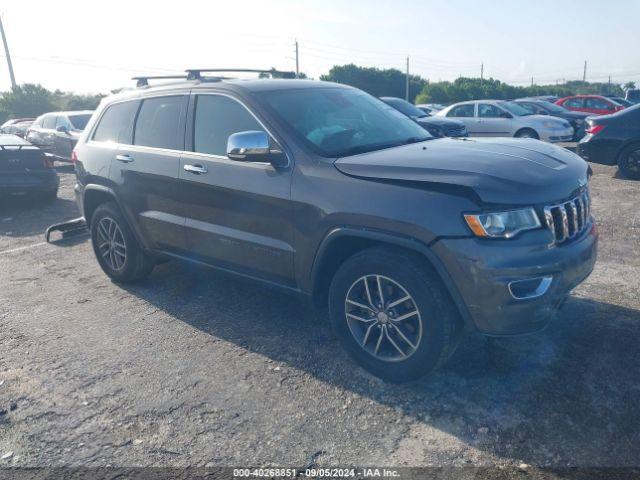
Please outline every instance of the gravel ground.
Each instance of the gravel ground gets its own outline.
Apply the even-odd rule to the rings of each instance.
[[[61,167],[61,197],[53,204],[14,202],[0,207],[0,466],[216,466],[273,465],[514,466],[549,467],[640,466],[640,255],[640,183],[617,178],[615,168],[594,165],[593,204],[601,235],[599,259],[593,275],[575,291],[555,321],[541,334],[513,339],[488,341],[478,335],[467,338],[443,370],[419,382],[400,386],[385,384],[354,365],[337,345],[323,314],[282,294],[207,270],[176,262],[160,265],[145,283],[131,287],[116,286],[99,270],[86,235],[56,245],[42,244],[45,226],[78,216],[72,197],[74,177],[70,167]]]

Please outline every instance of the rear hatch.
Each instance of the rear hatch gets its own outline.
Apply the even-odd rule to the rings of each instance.
[[[20,138],[13,135],[0,135],[0,173],[8,174],[9,173],[26,173],[37,170],[40,171],[50,169],[51,165],[43,151]]]

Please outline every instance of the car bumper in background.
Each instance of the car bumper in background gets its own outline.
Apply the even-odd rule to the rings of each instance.
[[[591,225],[577,238],[564,245],[554,247],[522,237],[508,240],[484,241],[473,238],[440,240],[434,246],[434,250],[444,263],[460,293],[476,329],[487,335],[510,335],[532,333],[545,327],[559,309],[570,292],[590,274],[595,265],[597,254],[597,229],[592,220]],[[537,232],[539,238],[547,232]]]
[[[564,129],[544,130],[540,132],[540,140],[541,140],[553,143],[558,142],[568,142],[573,140],[574,136],[574,129],[571,127]]]
[[[23,173],[10,173],[0,172],[0,195],[23,195],[33,193],[45,193],[57,190],[59,185],[59,180],[55,171],[51,171]]]
[[[616,156],[621,142],[596,139],[592,135],[588,134],[583,138],[581,139],[576,148],[576,153],[584,159],[584,160],[605,165],[614,165],[617,159]]]

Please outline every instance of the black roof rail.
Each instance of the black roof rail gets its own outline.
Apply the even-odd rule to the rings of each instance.
[[[295,72],[289,71],[281,71],[273,69],[224,69],[219,68],[215,69],[187,69],[187,80],[195,80],[202,79],[202,73],[250,73],[269,74],[273,77],[274,73],[280,75],[284,78],[295,78],[296,76]]]
[[[157,80],[180,79],[186,79],[189,77],[185,75],[162,75],[158,76],[140,76],[132,77],[132,80],[136,80],[136,87],[141,87],[148,86],[148,80]]]

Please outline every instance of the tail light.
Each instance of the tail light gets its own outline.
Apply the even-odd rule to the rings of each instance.
[[[604,125],[591,125],[587,128],[586,129],[586,133],[593,135],[595,135],[601,132],[605,127]]]
[[[45,169],[49,169],[54,168],[54,164],[52,159],[53,158],[46,154],[44,154],[42,155],[43,161],[43,165]]]
[[[76,150],[73,150],[71,154],[71,161],[72,163],[76,163],[78,160],[77,154]]]

